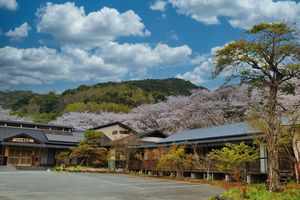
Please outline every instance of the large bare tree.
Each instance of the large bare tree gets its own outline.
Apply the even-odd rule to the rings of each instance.
[[[282,23],[261,23],[254,26],[245,32],[245,38],[240,40],[229,43],[215,53],[217,58],[213,75],[215,77],[221,74],[226,75],[229,79],[238,78],[243,81],[250,83],[264,92],[265,99],[263,108],[264,116],[267,126],[265,133],[268,158],[268,189],[272,191],[280,191],[280,176],[278,156],[279,152],[278,142],[280,134],[277,129],[279,121],[279,116],[278,111],[279,107],[278,98],[278,92],[283,88],[288,89],[289,93],[294,89],[294,85],[288,81],[294,78],[300,79],[300,51],[299,40],[296,30],[286,24]]]

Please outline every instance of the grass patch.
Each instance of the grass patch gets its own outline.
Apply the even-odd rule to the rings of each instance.
[[[298,184],[289,184],[285,186],[283,191],[281,193],[277,193],[271,192],[266,189],[265,185],[259,184],[255,185],[251,185],[235,187],[228,190],[216,198],[212,198],[215,199],[220,199],[241,200],[300,200],[300,189],[299,191],[300,185]]]

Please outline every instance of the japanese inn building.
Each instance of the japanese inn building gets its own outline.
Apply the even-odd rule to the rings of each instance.
[[[79,141],[83,139],[84,135],[82,131],[79,131],[69,126],[55,125],[43,124],[27,122],[0,120],[0,147],[1,151],[0,158],[0,165],[4,165],[21,167],[42,166],[47,166],[51,167],[56,165],[56,158],[59,153],[68,149],[71,147],[76,147]]]
[[[148,159],[147,151],[161,147],[167,147],[173,144],[181,145],[185,145],[187,152],[191,153],[196,150],[191,148],[196,146],[197,156],[203,156],[212,150],[221,148],[227,143],[239,143],[243,141],[248,144],[253,144],[253,140],[257,135],[257,131],[253,130],[247,123],[243,122],[196,129],[184,130],[170,136],[158,130],[151,130],[143,132],[138,132],[120,122],[114,122],[92,128],[105,134],[101,145],[109,150],[109,157],[107,163],[107,167],[113,170],[121,170],[124,166],[124,157],[116,148],[112,146],[112,142],[134,134],[139,141],[139,145],[135,147],[142,156],[142,160],[138,160],[133,157],[128,161],[129,165],[129,170],[147,173],[155,173],[157,161]],[[28,122],[0,120],[0,165],[15,166],[22,169],[28,167],[38,166],[51,167],[57,165],[57,155],[61,152],[77,146],[78,142],[84,139],[84,131],[77,130],[70,126],[42,124]],[[262,145],[258,147],[260,151],[260,158],[255,162],[250,164],[248,168],[251,179],[260,180],[266,179],[268,165],[266,148]],[[287,155],[280,155],[280,171],[283,176],[293,176],[293,164]],[[206,173],[203,168],[198,168],[194,169],[185,169],[185,176],[197,178],[205,178]],[[210,171],[212,178],[222,180],[226,178],[225,173],[212,168]],[[296,126],[293,143],[300,147],[300,126]],[[76,160],[72,160],[72,164],[78,164]]]

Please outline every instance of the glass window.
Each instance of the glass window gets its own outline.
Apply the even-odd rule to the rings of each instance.
[[[120,130],[120,134],[129,134],[129,131],[127,130]]]
[[[34,163],[38,165],[40,158],[41,154],[40,149],[26,148],[11,147],[9,150],[8,161],[8,165],[15,165],[28,166],[32,165],[33,154],[36,162]]]

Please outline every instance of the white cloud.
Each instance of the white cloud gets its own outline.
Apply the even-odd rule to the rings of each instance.
[[[193,83],[198,85],[205,82],[209,81],[209,79],[211,76],[212,72],[214,68],[214,58],[208,55],[206,56],[201,56],[202,58],[198,60],[201,60],[200,64],[191,71],[183,74],[179,74],[175,77],[191,81]]]
[[[39,84],[49,84],[59,80],[72,81],[98,80],[102,79],[111,80],[116,80],[126,73],[127,69],[120,68],[106,63],[99,57],[90,54],[82,50],[65,47],[60,53],[53,49],[45,47],[21,49],[6,46],[0,49],[0,68],[2,72],[1,74],[0,83],[8,87],[13,85],[26,84],[36,85]]]
[[[181,46],[177,47],[171,47],[165,44],[158,44],[153,48],[147,44],[143,43],[131,44],[127,43],[123,44],[119,44],[115,42],[112,42],[102,47],[101,54],[104,60],[110,63],[117,65],[124,65],[131,66],[131,68],[138,69],[148,67],[146,68],[157,66],[176,66],[187,63],[192,52],[192,50],[186,45]]]
[[[154,49],[154,51],[159,57],[160,62],[157,64],[171,66],[175,66],[185,64],[189,61],[189,56],[191,55],[192,51],[187,45],[185,45],[178,47],[172,48],[164,44],[158,44]]]
[[[21,25],[21,26],[14,28],[14,30],[10,30],[4,34],[9,37],[13,40],[20,40],[28,36],[28,32],[32,29],[31,28],[28,24],[27,22],[26,22]]]
[[[58,81],[86,81],[88,80],[97,82],[102,81],[116,81],[120,80],[127,74],[133,78],[139,78],[145,76],[149,68],[157,66],[175,66],[183,62],[188,62],[191,50],[188,46],[170,47],[164,44],[157,44],[154,48],[146,44],[119,44],[115,42],[111,42],[104,45],[101,49],[85,50],[71,46],[62,46],[60,53],[57,50],[45,47],[21,49],[12,47],[6,47],[0,48],[0,68],[1,72],[0,79],[0,84],[8,87],[13,85],[28,84],[34,85],[41,84],[49,84]]]
[[[18,2],[17,4],[16,0],[0,0],[0,8],[4,8],[5,9],[14,11],[15,10],[18,8]]]
[[[167,4],[167,2],[162,0],[157,0],[152,4],[150,5],[150,9],[152,10],[163,11],[161,12],[165,11],[165,8]]]
[[[158,62],[157,58],[154,54],[153,49],[147,44],[140,43],[136,44],[131,44],[127,43],[121,44],[115,42],[106,43],[98,53],[102,55],[102,56],[107,62],[112,63],[115,65],[126,65],[130,66],[135,69],[153,66],[153,64]]]
[[[190,65],[197,66],[191,71],[189,71],[182,74],[177,74],[176,77],[179,78],[191,81],[193,83],[198,85],[207,82],[211,80],[212,74],[215,68],[215,63],[216,59],[215,54],[216,51],[223,48],[227,45],[233,41],[230,41],[221,46],[216,46],[212,48],[211,49],[209,54],[200,54],[191,59],[190,63],[192,64]],[[230,71],[223,71],[225,72],[221,72],[219,76],[224,77],[231,75]]]
[[[124,36],[145,36],[151,34],[146,29],[140,17],[132,11],[128,11],[121,13],[114,9],[104,7],[98,11],[86,14],[83,7],[76,7],[74,3],[56,4],[48,3],[37,11],[37,32],[50,34],[61,47],[57,49],[45,47],[20,49],[8,46],[0,49],[0,85],[4,85],[7,88],[14,85],[27,84],[35,85],[42,84],[49,84],[59,81],[119,81],[126,75],[133,79],[138,79],[146,76],[149,68],[158,67],[169,67],[187,65],[191,64],[192,49],[186,45],[171,47],[166,44],[159,43],[154,45],[146,43],[134,43],[136,44],[125,43],[121,44],[115,41],[118,38]],[[26,37],[30,29],[29,24],[25,23],[23,25],[7,32],[5,34],[13,39],[19,39]]]
[[[261,22],[283,22],[281,21],[289,22],[300,21],[300,2],[292,1],[285,1],[261,0],[257,1],[249,0],[209,0],[211,1],[203,0],[169,0],[165,2],[171,3],[178,13],[183,14],[192,18],[197,21],[208,25],[213,24],[220,24],[220,17],[225,17],[230,22],[231,26],[245,29],[250,27],[254,24]]]
[[[67,2],[63,4],[58,4],[48,3],[43,7],[39,9],[37,13],[38,19],[37,28],[38,32],[51,34],[57,41],[63,44],[73,45],[85,47],[98,46],[102,44],[103,42],[112,41],[121,36],[148,36],[150,33],[145,27],[140,17],[131,10],[121,13],[114,9],[105,7],[97,11],[86,14],[84,8],[85,7],[76,7],[74,3]]]
[[[133,79],[137,79],[146,76],[149,68],[156,67],[169,67],[182,65],[190,63],[192,51],[187,45],[173,47],[159,43],[153,46],[146,43],[138,43],[134,44],[126,43],[120,44],[115,41],[118,37],[127,36],[145,36],[149,34],[142,22],[141,18],[132,11],[128,11],[121,13],[114,9],[104,7],[98,11],[86,14],[83,7],[76,7],[74,3],[55,4],[47,3],[44,7],[40,8],[37,13],[38,20],[37,25],[38,32],[43,33],[47,33],[53,36],[60,46],[60,50],[45,47],[21,49],[7,46],[0,49],[0,69],[2,72],[0,76],[0,84],[7,86],[26,84],[49,84],[58,81],[117,81],[122,79],[126,75]],[[20,39],[26,36],[30,28],[26,22],[23,25],[7,32],[6,35],[14,39]]]

